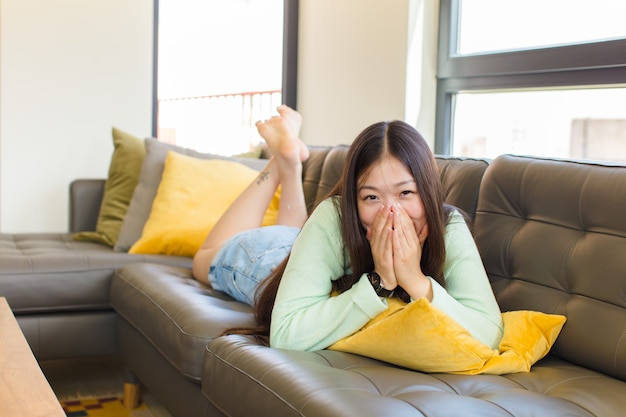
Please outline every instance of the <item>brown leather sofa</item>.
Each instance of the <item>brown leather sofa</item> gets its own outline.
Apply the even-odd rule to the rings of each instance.
[[[223,328],[253,324],[252,309],[191,279],[188,259],[138,258],[93,247],[78,246],[63,236],[33,237],[30,252],[20,245],[23,235],[3,235],[0,240],[0,293],[18,305],[16,313],[21,324],[35,321],[38,333],[47,327],[47,315],[55,317],[54,331],[33,338],[34,331],[26,332],[30,342],[40,344],[40,351],[86,355],[90,344],[77,352],[70,349],[75,337],[88,327],[92,345],[105,343],[107,352],[119,354],[135,376],[175,417],[194,416],[623,416],[626,409],[626,220],[626,165],[503,156],[491,161],[438,157],[448,203],[459,206],[475,218],[475,236],[502,311],[527,309],[566,315],[568,319],[550,354],[528,372],[500,376],[482,375],[424,374],[352,354],[334,351],[302,352],[272,349],[253,337],[237,336],[218,337]],[[346,147],[315,147],[303,173],[306,197],[310,207],[333,186],[343,165]],[[102,183],[79,180],[72,192],[72,219],[73,230],[94,228]],[[97,320],[83,321],[87,315],[107,315],[106,326]],[[47,244],[58,249],[56,254],[38,255]],[[83,269],[66,268],[70,258]],[[56,296],[54,304],[41,302],[51,295]],[[62,324],[56,317],[77,317]],[[69,292],[67,305],[63,305],[63,292]],[[81,299],[79,292],[92,294]]]
[[[250,338],[235,336],[216,339],[209,343],[205,356],[202,386],[207,398],[226,415],[285,416],[617,416],[626,415],[626,221],[626,166],[507,156],[503,156],[494,160],[486,170],[480,186],[475,217],[476,238],[501,308],[505,311],[527,309],[567,315],[568,320],[549,356],[537,363],[530,372],[499,376],[481,375],[424,374],[333,351],[293,352],[271,349]],[[251,402],[235,399],[255,398]]]

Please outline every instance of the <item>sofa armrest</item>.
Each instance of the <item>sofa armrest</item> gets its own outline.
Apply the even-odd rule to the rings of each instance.
[[[70,185],[69,230],[71,234],[80,231],[95,231],[106,180],[102,179],[76,179]]]

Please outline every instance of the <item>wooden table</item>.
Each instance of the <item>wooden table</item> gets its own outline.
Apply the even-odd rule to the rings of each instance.
[[[66,415],[46,379],[33,354],[5,298],[0,296],[0,416],[41,417],[65,417]]]

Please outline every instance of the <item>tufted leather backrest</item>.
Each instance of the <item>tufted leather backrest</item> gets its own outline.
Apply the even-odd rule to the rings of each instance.
[[[307,208],[310,213],[313,209],[317,201],[318,192],[320,181],[322,181],[323,169],[329,154],[335,148],[328,146],[309,146],[310,156],[303,164],[303,186]],[[336,182],[339,177],[337,177]]]
[[[440,172],[446,202],[462,209],[473,219],[476,207],[478,192],[483,174],[489,165],[489,161],[485,159],[464,158],[444,156],[435,156]],[[311,150],[311,157],[304,166],[305,193],[309,209],[326,197],[340,178],[345,162],[348,146],[344,145],[340,145],[330,148],[316,148]],[[311,195],[306,192],[307,183],[312,188],[314,179],[317,179],[317,186],[314,199],[310,201]],[[316,158],[323,152],[323,166],[318,176],[317,165],[320,161]],[[315,160],[313,164],[310,159]]]
[[[526,309],[566,315],[568,319],[551,352],[574,363],[626,380],[626,166],[606,163],[592,163],[511,156],[500,156],[491,163],[482,180],[475,220],[476,239],[500,306],[504,311]]]
[[[489,160],[485,159],[478,159],[462,157],[444,156],[436,156],[436,160],[441,174],[441,180],[446,202],[463,210],[473,221],[478,201],[478,194],[481,184],[482,178],[489,165]]]
[[[316,194],[316,202],[322,201],[334,187],[340,178],[344,167],[348,150],[348,146],[344,145],[340,145],[332,148],[325,159],[321,177],[318,186]]]

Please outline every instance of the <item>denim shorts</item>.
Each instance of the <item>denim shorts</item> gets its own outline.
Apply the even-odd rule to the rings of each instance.
[[[268,276],[287,256],[300,229],[293,227],[277,225],[258,228],[242,232],[234,236],[225,242],[213,259],[209,272],[209,281],[214,289],[226,293],[237,300],[251,305],[255,305],[255,292],[260,282]]]

